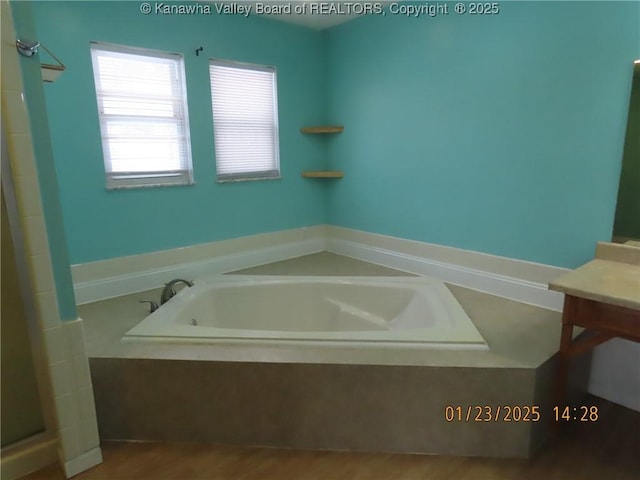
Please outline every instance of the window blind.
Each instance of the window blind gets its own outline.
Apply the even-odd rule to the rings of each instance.
[[[107,184],[107,188],[115,188],[154,185],[187,184],[192,183],[192,171],[184,68],[182,55],[96,43],[92,43],[91,48]]]
[[[210,63],[210,73],[212,104],[217,173],[217,180],[221,181],[272,178],[280,178],[279,161],[277,97],[276,70],[270,67],[213,60]]]

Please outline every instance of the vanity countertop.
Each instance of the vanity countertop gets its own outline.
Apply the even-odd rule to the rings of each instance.
[[[590,262],[556,279],[549,284],[550,289],[574,296],[629,308],[640,311],[640,248],[634,246],[599,243],[596,252],[596,258]]]

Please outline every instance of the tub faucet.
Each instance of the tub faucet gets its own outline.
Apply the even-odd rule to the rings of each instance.
[[[149,300],[140,300],[139,303],[148,303],[149,305],[149,313],[152,313],[156,311],[159,307],[159,306],[155,301]]]
[[[195,284],[190,281],[182,279],[174,279],[167,283],[163,289],[161,295],[160,301],[160,305],[164,304],[172,298],[178,292],[174,289],[174,285],[181,283],[185,284],[187,287],[191,287]]]

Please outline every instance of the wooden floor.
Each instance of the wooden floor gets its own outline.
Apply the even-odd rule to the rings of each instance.
[[[610,403],[591,396],[588,403],[599,406],[600,420],[592,424],[572,424],[541,452],[529,460],[496,459],[414,455],[288,450],[191,444],[141,443],[111,443],[102,445],[104,463],[73,478],[79,480],[272,480],[490,480],[498,479],[527,480],[636,480],[640,479],[640,413]],[[64,480],[64,475],[60,466],[55,465],[27,476],[23,480]]]

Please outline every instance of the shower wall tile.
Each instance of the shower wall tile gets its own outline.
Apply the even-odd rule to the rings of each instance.
[[[30,266],[32,276],[33,286],[36,293],[44,293],[54,291],[55,285],[53,277],[49,255],[44,254],[42,255],[33,255],[29,258],[31,259]]]
[[[100,445],[98,428],[96,418],[94,394],[92,387],[81,388],[79,392],[80,410],[80,440],[84,451],[88,451]]]
[[[71,428],[74,424],[74,419],[77,415],[77,412],[74,407],[75,407],[71,393],[63,396],[56,397],[55,402],[56,406],[56,410],[59,428],[62,430]]]
[[[26,246],[28,255],[48,255],[48,243],[46,231],[42,216],[30,216],[28,217],[24,217],[22,222],[25,245]]]
[[[5,39],[6,33],[3,28],[1,57],[2,55],[2,65],[1,80],[3,90],[21,91],[22,87],[22,82],[21,77],[19,74],[19,64],[15,55],[13,55],[13,50],[15,50],[15,37]]]
[[[10,134],[7,139],[8,149],[10,156],[12,169],[14,176],[30,176],[37,177],[37,172],[34,160],[33,162],[34,154],[30,136],[26,134]]]
[[[99,447],[99,443],[94,400],[88,361],[84,344],[84,339],[82,319],[69,322],[65,322],[56,327],[48,329],[45,333],[48,349],[51,345],[50,361],[50,368],[57,415],[58,419],[59,434],[63,447],[63,457],[66,462],[74,462],[78,456]]]
[[[48,329],[57,327],[61,324],[59,317],[57,305],[57,300],[55,295],[51,290],[50,292],[40,293],[36,293],[36,309],[40,323],[42,329]]]
[[[74,321],[66,322],[59,328],[64,332],[66,360],[70,373],[70,387],[75,414],[72,424],[63,426],[62,428],[71,427],[77,436],[78,444],[81,454],[99,446],[94,400],[88,360],[84,343],[83,322],[80,318]]]
[[[58,414],[58,425],[59,431],[67,430],[66,436],[76,435],[77,436],[79,432],[80,402],[73,372],[73,368],[68,359],[68,349],[65,349],[65,360],[51,365],[52,372],[54,372],[52,379],[54,390],[56,410]],[[69,459],[68,452],[64,451],[64,457]],[[61,326],[59,329],[64,337],[64,330]],[[66,338],[64,338],[66,347]]]
[[[83,323],[82,319],[78,319],[64,324],[68,331],[68,337],[70,345],[70,352],[75,357],[79,356],[82,357],[87,358],[87,354],[85,344],[85,337]]]
[[[22,92],[15,90],[4,90],[2,102],[6,115],[6,123],[7,127],[6,132],[9,134],[25,134],[29,132],[29,123],[23,98]]]
[[[72,357],[71,364],[75,381],[75,384],[78,389],[87,388],[91,388],[91,381],[89,368],[89,364],[88,360],[86,356],[76,355]]]
[[[56,364],[65,361],[66,357],[67,342],[63,335],[63,332],[60,327],[55,327],[44,330],[44,335],[45,347],[49,364]]]
[[[43,216],[40,191],[38,180],[35,176],[14,176],[14,181],[19,212],[20,216],[24,217],[29,216]]]
[[[53,391],[56,398],[71,394],[71,374],[68,362],[62,361],[50,365],[51,371],[51,376]]]
[[[5,53],[5,48],[15,48],[15,34],[13,22],[7,20],[7,16],[10,15],[10,10],[7,2],[3,1],[0,3],[1,13],[1,17],[4,17],[2,23],[2,28],[0,31],[2,43],[2,53]]]
[[[64,451],[64,455],[66,459],[72,459],[79,456],[83,452],[81,452],[78,434],[75,428],[69,427],[71,428],[64,428],[60,430],[59,435]]]

